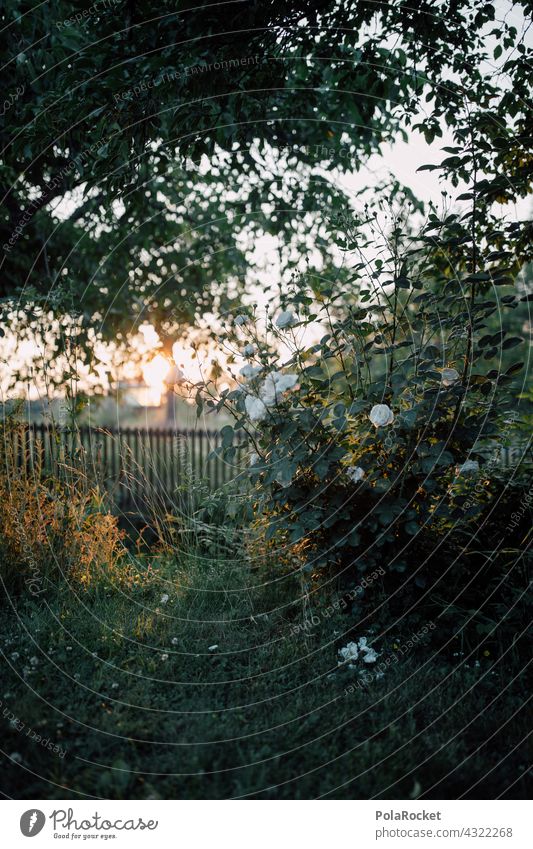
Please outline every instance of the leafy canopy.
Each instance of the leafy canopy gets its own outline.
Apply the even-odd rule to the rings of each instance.
[[[311,268],[323,269],[337,264],[322,222],[347,204],[334,173],[353,170],[405,127],[413,125],[430,141],[441,136],[445,124],[453,130],[456,144],[443,165],[458,180],[482,174],[485,201],[510,200],[525,193],[530,176],[528,111],[529,65],[519,26],[506,21],[504,11],[483,0],[406,4],[325,0],[232,0],[220,3],[149,2],[141,3],[101,0],[86,9],[64,2],[37,5],[8,0],[3,5],[2,63],[8,75],[1,118],[2,267],[1,286],[7,315],[17,303],[33,318],[32,309],[76,316],[82,342],[93,332],[118,339],[147,317],[168,333],[204,314],[230,309],[246,285],[251,247],[262,233],[278,238],[284,266],[290,272],[304,252]],[[523,0],[513,5],[513,21],[530,14],[532,3]],[[467,149],[475,133],[479,159],[474,167]]]

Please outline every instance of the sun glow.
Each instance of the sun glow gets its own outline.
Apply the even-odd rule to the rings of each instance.
[[[204,380],[216,351],[214,346],[209,346],[200,354],[197,348],[180,340],[174,343],[172,350],[172,356],[168,358],[161,353],[155,353],[152,358],[141,365],[141,369],[144,382],[141,404],[145,406],[160,406],[164,397],[170,388],[167,379],[172,383],[172,374],[176,371],[181,373],[186,383],[184,390],[179,392],[188,401],[187,385]],[[159,338],[151,326],[147,325],[141,329],[147,343],[155,345],[159,342]]]
[[[165,391],[165,379],[171,368],[171,363],[162,354],[157,354],[154,358],[142,366],[142,375],[147,387],[146,393],[146,397],[143,402],[145,406],[159,406],[161,403],[161,399]]]
[[[209,357],[213,357],[215,353],[215,347],[213,346],[201,354],[191,346],[180,341],[173,344],[172,352],[174,361],[178,367],[190,381],[195,382],[205,380],[206,376],[206,369],[208,369]]]
[[[145,383],[151,387],[159,386],[163,389],[165,378],[170,370],[171,364],[163,355],[157,354],[153,359],[142,366],[142,372]]]

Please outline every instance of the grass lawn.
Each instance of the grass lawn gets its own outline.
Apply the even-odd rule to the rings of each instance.
[[[525,796],[526,756],[522,742],[527,732],[525,683],[516,677],[524,667],[515,644],[495,656],[461,649],[461,639],[438,641],[439,627],[402,655],[396,647],[418,628],[405,618],[375,640],[381,663],[388,664],[381,678],[371,674],[364,684],[357,670],[337,669],[337,650],[358,635],[378,633],[377,613],[355,628],[353,617],[337,612],[327,617],[298,601],[297,581],[272,571],[266,584],[264,572],[249,572],[241,565],[212,561],[160,564],[156,579],[125,591],[102,580],[86,591],[77,584],[48,585],[34,600],[26,595],[6,602],[0,641],[7,662],[0,692],[0,716],[5,753],[1,773],[4,794],[17,798],[315,798],[484,798]],[[315,614],[314,625],[295,633],[295,625]]]

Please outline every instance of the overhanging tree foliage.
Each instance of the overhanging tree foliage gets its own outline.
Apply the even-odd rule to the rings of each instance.
[[[422,4],[366,2],[245,0],[217,3],[148,2],[141,4],[102,0],[85,9],[65,2],[37,6],[10,0],[3,5],[3,66],[8,75],[1,118],[2,266],[1,286],[7,316],[15,303],[77,317],[83,339],[89,328],[115,339],[147,316],[169,332],[200,314],[229,309],[245,287],[249,246],[257,235],[268,232],[279,238],[288,269],[304,251],[311,267],[322,271],[333,263],[327,223],[347,200],[331,176],[337,171],[352,171],[406,126],[415,125],[431,143],[448,124],[455,141],[442,167],[480,196],[475,225],[481,228],[495,200],[508,201],[527,193],[531,173],[528,52],[522,41],[521,22],[533,9],[529,0],[514,3],[513,17],[487,2],[426,2]],[[518,264],[527,254],[527,230],[512,236]]]

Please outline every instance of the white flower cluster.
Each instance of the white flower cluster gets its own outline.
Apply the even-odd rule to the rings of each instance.
[[[298,384],[298,376],[294,374],[283,374],[279,372],[272,372],[265,380],[260,391],[262,399],[267,406],[273,405],[283,393],[292,389]]]
[[[342,666],[346,665],[350,669],[355,668],[355,662],[359,660],[366,664],[374,664],[377,660],[379,655],[372,647],[368,645],[368,637],[361,637],[355,642],[350,642],[344,647],[340,649],[338,653],[341,659],[338,662],[338,666]]]
[[[268,412],[267,407],[261,399],[252,395],[247,395],[245,399],[245,409],[252,423],[260,423],[266,416]]]
[[[263,366],[253,366],[247,363],[240,371],[240,375],[246,379],[250,380],[254,378],[260,374],[263,369]]]
[[[267,416],[268,408],[276,404],[284,393],[296,387],[298,380],[297,374],[283,374],[280,372],[272,372],[265,379],[260,386],[258,396],[252,394],[248,394],[245,399],[245,409],[251,421],[255,423],[260,422]]]
[[[281,329],[285,329],[292,326],[297,323],[297,318],[292,311],[288,310],[280,313],[275,322],[277,327]]]

